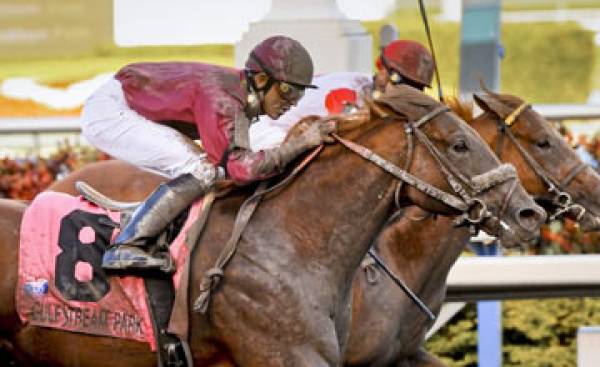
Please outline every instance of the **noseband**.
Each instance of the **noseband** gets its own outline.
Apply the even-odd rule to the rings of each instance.
[[[497,157],[501,159],[504,135],[514,144],[524,160],[547,187],[549,192],[552,196],[552,203],[559,208],[550,216],[549,220],[554,220],[568,212],[577,213],[576,220],[580,221],[586,211],[584,207],[578,204],[573,203],[570,194],[566,192],[566,188],[581,171],[588,167],[585,163],[581,162],[574,167],[560,180],[554,179],[522,146],[512,132],[511,128],[518,119],[522,113],[531,107],[528,103],[524,102],[504,119],[496,119],[499,135],[495,149]]]
[[[487,172],[469,179],[462,174],[454,164],[447,159],[420,128],[440,114],[450,111],[447,106],[441,106],[423,115],[418,121],[405,121],[408,144],[407,160],[403,169],[397,166],[365,147],[353,142],[334,135],[337,140],[348,149],[376,165],[400,180],[396,190],[395,198],[397,205],[400,191],[403,183],[409,184],[418,190],[454,209],[462,213],[454,220],[455,226],[467,224],[475,228],[490,219],[496,224],[494,230],[507,229],[500,219],[507,207],[508,203],[518,184],[516,172],[511,165],[503,164]],[[438,164],[447,181],[458,196],[445,192],[409,173],[415,146],[413,136],[426,147]],[[484,201],[476,197],[480,194],[504,183],[512,179],[511,187],[508,191],[501,209],[497,215],[493,215],[488,209]]]

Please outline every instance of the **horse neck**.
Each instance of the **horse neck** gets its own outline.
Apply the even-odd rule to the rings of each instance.
[[[403,217],[386,229],[378,242],[378,248],[382,255],[392,263],[394,267],[416,292],[425,297],[429,294],[437,294],[437,290],[444,284],[450,269],[464,248],[469,238],[469,228],[453,226],[451,218],[433,215],[415,207],[406,208]]]
[[[305,172],[280,194],[264,202],[253,219],[253,227],[267,227],[271,230],[268,246],[270,252],[264,250],[265,244],[257,240],[249,247],[251,252],[262,251],[272,257],[275,252],[277,259],[264,260],[270,262],[275,261],[288,272],[292,269],[318,269],[313,275],[336,282],[351,282],[352,276],[366,254],[371,240],[382,225],[392,199],[394,184],[392,177],[380,168],[354,155],[340,146],[331,146],[324,150],[320,157],[307,168]],[[372,149],[396,164],[402,161],[405,155],[405,145],[397,141],[399,136],[403,136],[400,124],[389,123],[379,127],[377,131],[365,134],[359,143]],[[247,231],[256,230],[248,227]]]

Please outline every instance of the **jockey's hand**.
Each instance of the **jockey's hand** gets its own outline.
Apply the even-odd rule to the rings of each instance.
[[[321,120],[311,124],[301,135],[302,139],[304,139],[306,144],[311,147],[317,146],[323,143],[331,143],[336,140],[329,134],[331,134],[337,131],[337,123],[336,119],[328,117]]]

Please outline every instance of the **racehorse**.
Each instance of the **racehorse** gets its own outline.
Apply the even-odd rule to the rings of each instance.
[[[191,314],[190,343],[195,366],[339,366],[342,362],[348,331],[352,280],[374,237],[386,220],[394,202],[397,180],[385,170],[348,151],[338,144],[327,148],[295,180],[277,194],[266,198],[257,209],[242,237],[237,251],[225,270],[225,279],[213,297],[206,318]],[[342,135],[387,159],[386,168],[402,164],[407,158],[407,126],[411,125],[423,140],[416,144],[410,172],[428,184],[427,192],[454,190],[449,183],[466,182],[462,195],[477,191],[475,206],[466,206],[463,213],[451,206],[452,200],[442,201],[433,198],[411,186],[402,191],[400,198],[433,213],[463,216],[466,220],[487,222],[509,241],[532,240],[546,216],[518,183],[471,128],[454,115],[444,110],[440,103],[409,87],[401,87],[386,97],[380,109],[387,114]],[[14,308],[14,300],[19,224],[25,205],[1,202],[0,209],[3,231],[0,241],[3,256],[0,263],[4,268],[4,281],[0,290],[0,323],[5,346],[25,365],[65,366],[151,366],[155,364],[153,353],[142,343],[72,333],[20,324]],[[203,273],[211,266],[230,234],[236,212],[250,191],[243,189],[215,202],[204,233],[192,259],[190,301],[196,299]],[[132,182],[120,182],[119,174],[104,170],[103,180],[108,179],[118,190]],[[495,215],[499,215],[511,229],[503,229]],[[87,180],[101,190],[111,187]],[[479,215],[486,207],[491,217]],[[115,189],[104,192],[112,196]]]
[[[455,101],[452,108],[471,125],[505,162],[513,164],[525,189],[534,197],[549,203],[556,202],[557,192],[550,191],[547,182],[562,183],[560,189],[586,210],[582,218],[582,226],[591,231],[597,222],[595,213],[600,213],[600,176],[592,169],[585,166],[574,151],[558,134],[551,124],[532,109],[521,111],[510,127],[504,121],[525,102],[519,98],[508,94],[499,95],[489,92],[473,98],[484,112],[476,118],[472,118],[472,109]],[[409,299],[388,278],[379,276],[375,266],[367,265],[364,272],[358,272],[353,285],[353,313],[350,337],[346,357],[346,366],[445,366],[421,347],[429,326],[428,321],[415,307]],[[437,313],[444,301],[446,290],[446,279],[450,269],[468,242],[470,234],[465,228],[456,228],[447,217],[436,216],[413,206],[405,209],[382,233],[375,246],[381,256],[395,273],[431,308]],[[506,133],[507,128],[516,139],[501,135]]]

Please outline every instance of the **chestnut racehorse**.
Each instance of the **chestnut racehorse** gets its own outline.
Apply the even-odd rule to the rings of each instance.
[[[575,174],[571,173],[583,164],[575,152],[557,132],[550,123],[533,110],[523,110],[509,127],[503,121],[525,102],[516,96],[488,93],[475,96],[475,100],[484,112],[476,118],[472,119],[472,111],[463,104],[453,104],[453,109],[467,121],[500,156],[503,161],[514,165],[526,190],[537,199],[552,202],[556,194],[548,190],[548,186],[533,168],[511,138],[501,136],[508,129],[531,158],[535,159],[543,172],[551,177],[552,181],[563,182],[562,189],[587,211],[581,218],[581,227],[589,230],[598,229],[595,213],[600,213],[600,176],[590,168],[581,169]],[[346,357],[346,366],[444,366],[441,362],[423,350],[422,346],[428,327],[428,321],[397,286],[384,276],[379,276],[375,284],[369,284],[365,272],[358,272],[353,285],[353,313],[350,337]],[[377,251],[395,273],[409,285],[434,312],[438,313],[445,297],[447,276],[452,266],[466,245],[470,236],[465,228],[457,228],[445,217],[436,216],[413,206],[405,209],[403,214],[383,231],[376,244]],[[375,269],[370,265],[364,270],[369,272]],[[571,174],[570,182],[563,180]]]
[[[206,318],[192,313],[190,342],[195,366],[337,366],[342,363],[349,326],[351,286],[355,272],[392,209],[397,180],[384,170],[337,145],[327,147],[305,172],[277,194],[264,200],[256,211],[242,237],[236,254],[226,268],[224,281],[214,295]],[[430,114],[441,107],[438,102],[409,87],[401,87],[385,98],[388,116],[363,125],[344,136],[378,153],[396,166],[402,165],[407,155],[406,121],[421,121],[419,131],[428,137],[429,148],[424,143],[416,144],[411,173],[441,190],[452,192],[451,186],[447,171],[455,171],[465,182],[482,184],[507,171],[473,130],[453,114],[445,112]],[[15,312],[14,299],[18,252],[18,230],[25,205],[12,202],[0,202],[3,234],[0,238],[1,260],[4,274],[0,297],[0,323],[5,348],[10,349],[23,365],[68,366],[154,366],[154,354],[142,343],[65,332],[21,324]],[[500,231],[510,240],[529,240],[535,237],[545,216],[514,178],[510,178],[485,187],[477,196],[492,214],[501,213],[501,218],[513,231]],[[240,190],[215,203],[198,247],[193,255],[190,300],[197,298],[202,275],[212,264],[229,237],[236,212],[249,190]],[[457,211],[410,186],[399,197],[433,213],[456,215]],[[139,197],[119,197],[111,186],[121,188],[132,185],[132,181],[121,181],[124,172],[105,171],[100,178],[108,184],[86,180],[106,193],[121,199],[137,200],[152,191],[151,186]],[[114,168],[120,163],[104,163],[95,167]],[[433,156],[431,149],[442,154]]]

